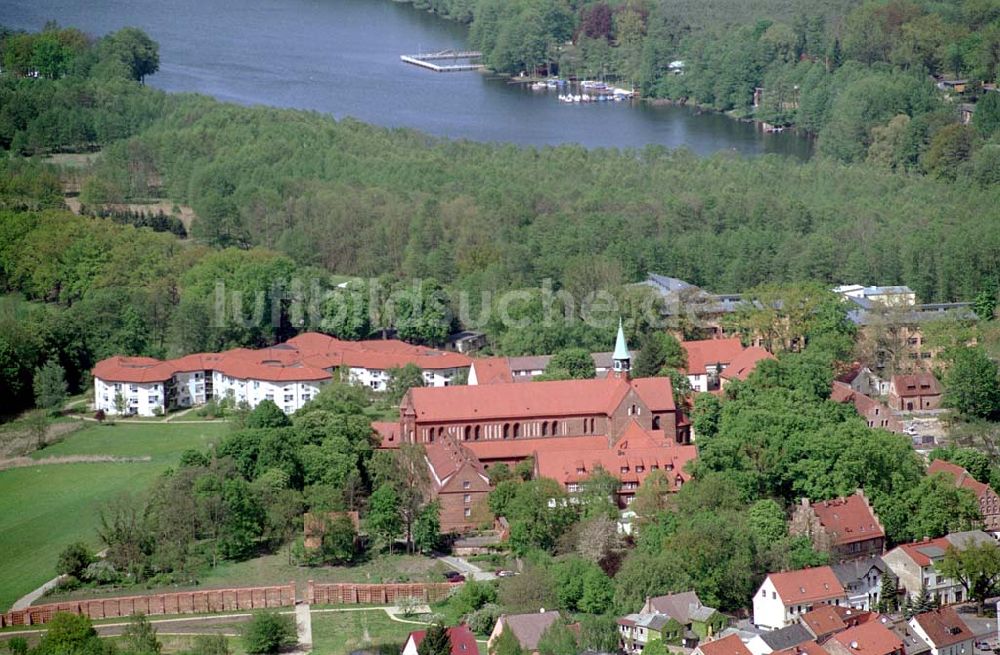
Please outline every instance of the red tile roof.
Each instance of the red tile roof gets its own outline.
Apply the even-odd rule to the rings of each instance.
[[[824,648],[814,641],[808,641],[780,651],[776,651],[771,655],[829,655]]]
[[[947,606],[917,615],[912,618],[921,628],[930,640],[932,646],[938,649],[975,638],[973,633],[952,607]]]
[[[608,415],[616,409],[631,388],[652,411],[675,410],[670,378],[650,378],[630,380],[608,378],[599,379],[534,382],[527,385],[511,384],[412,388],[409,393],[410,401],[416,412],[416,420],[453,421],[516,418]]]
[[[832,536],[834,545],[841,545],[885,536],[885,532],[868,504],[861,495],[856,494],[848,497],[819,502],[811,505],[820,522]]]
[[[941,386],[933,374],[927,373],[918,373],[909,375],[894,375],[891,379],[891,387],[897,396],[902,397],[914,397],[928,395],[938,395],[942,393]]]
[[[760,361],[770,359],[776,359],[773,355],[765,349],[757,347],[751,347],[745,349],[735,357],[719,376],[729,380],[744,380],[753,372]]]
[[[844,597],[846,593],[830,566],[822,566],[792,571],[768,574],[768,577],[776,589],[785,606],[798,603],[819,601]]]
[[[938,459],[931,462],[927,470],[928,475],[933,475],[937,473],[945,473],[955,479],[956,486],[971,490],[978,497],[989,491],[989,486],[974,479],[968,471],[962,467],[953,463]]]
[[[696,651],[700,651],[703,655],[751,655],[751,653],[741,640],[738,635],[733,634],[726,637],[712,641],[704,641],[699,644]]]
[[[952,544],[945,538],[939,538],[935,539],[929,539],[897,546],[907,555],[920,567],[930,566],[935,559],[940,558],[942,553]]]
[[[106,381],[143,383],[169,380],[175,373],[205,370],[215,370],[231,378],[264,380],[280,382],[331,380],[330,369],[341,366],[358,367],[382,370],[413,363],[425,370],[460,368],[468,366],[471,360],[464,355],[415,346],[394,340],[343,341],[317,333],[303,333],[278,346],[256,350],[239,348],[219,353],[199,353],[164,361],[143,357],[112,357],[97,363],[92,372],[95,377]]]
[[[509,362],[506,357],[492,357],[490,358],[478,358],[473,360],[471,365],[475,372],[476,383],[480,385],[485,385],[503,383],[509,383],[514,381]]]
[[[842,617],[838,606],[821,605],[806,613],[801,616],[800,621],[817,639],[834,633],[848,627]]]
[[[571,450],[586,451],[608,449],[608,439],[604,436],[569,436],[565,437],[551,437],[534,439],[463,441],[463,445],[476,454],[479,459],[487,461],[494,460],[521,459],[543,453]]]
[[[401,442],[400,426],[398,422],[391,422],[375,421],[370,424],[380,439],[379,449],[391,449],[398,448]]]
[[[832,637],[854,655],[890,655],[894,653],[901,653],[903,649],[903,644],[899,637],[887,627],[878,621],[870,621],[848,629],[836,634]]]
[[[697,457],[697,447],[689,445],[675,445],[655,448],[631,449],[627,451],[610,450],[606,449],[589,451],[574,450],[540,453],[535,456],[539,476],[555,479],[564,485],[579,483],[601,468],[624,483],[640,484],[656,469],[663,470],[674,491],[690,479],[691,475],[684,470],[685,465]]]
[[[692,375],[702,375],[707,373],[707,366],[719,364],[728,365],[744,350],[739,338],[716,339],[687,341],[680,343],[686,352],[687,360],[687,374]]]
[[[451,646],[451,655],[478,655],[478,648],[475,637],[467,625],[463,624],[458,626],[447,628],[447,632]],[[407,641],[412,640],[418,649],[426,634],[426,630],[410,632]]]

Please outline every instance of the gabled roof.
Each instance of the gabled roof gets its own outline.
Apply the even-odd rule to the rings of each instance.
[[[401,442],[400,425],[398,422],[393,422],[373,421],[371,425],[373,430],[379,438],[380,442],[379,448],[384,449],[391,449],[398,448]]]
[[[821,524],[832,537],[834,545],[840,545],[882,537],[886,534],[874,513],[862,494],[858,493],[851,496],[815,503],[811,506]]]
[[[486,385],[513,382],[513,376],[509,362],[506,357],[492,357],[488,358],[478,358],[473,360],[471,366],[475,373],[476,384],[481,385]]]
[[[899,652],[903,649],[903,642],[897,635],[879,621],[871,621],[848,629],[836,634],[831,638],[843,646],[853,655],[888,655]]]
[[[704,655],[751,655],[751,653],[744,644],[737,634],[732,634],[723,638],[712,641],[704,641],[699,644],[695,651],[699,651]]]
[[[950,544],[946,538],[938,538],[936,539],[926,539],[921,541],[904,544],[900,544],[893,552],[899,551],[904,554],[916,564],[921,567],[925,567],[930,565],[944,556],[945,551]]]
[[[413,388],[408,392],[411,405],[416,413],[417,420],[450,421],[464,421],[596,415],[610,415],[619,405],[630,390],[634,390],[651,411],[675,410],[670,378],[647,378],[630,380],[615,378],[601,379],[547,381],[528,384],[469,385]]]
[[[478,655],[478,648],[475,637],[471,630],[464,624],[446,629],[451,646],[451,655]],[[411,640],[414,642],[414,646],[418,648],[426,635],[426,630],[410,632],[407,641]]]
[[[692,476],[684,470],[686,464],[697,457],[697,448],[692,445],[666,445],[658,448],[618,451],[609,449],[581,451],[571,450],[540,452],[535,453],[537,471],[540,476],[554,479],[565,485],[579,483],[601,469],[625,483],[641,484],[655,470],[662,470],[674,492]]]
[[[955,479],[956,486],[971,490],[978,498],[990,490],[990,486],[975,480],[967,470],[956,464],[939,459],[932,461],[927,470],[928,475],[933,475],[937,473],[945,473]]]
[[[830,655],[819,644],[814,641],[808,641],[780,651],[776,651],[771,655]]]
[[[800,624],[796,623],[776,630],[767,631],[763,631],[760,636],[763,641],[773,650],[783,650],[812,640],[814,638],[807,629]]]
[[[916,632],[905,620],[897,622],[891,626],[892,631],[902,640],[905,655],[922,655],[930,652],[931,648],[929,644],[921,637]]]
[[[927,395],[937,395],[942,393],[941,385],[933,374],[927,373],[918,373],[907,375],[894,375],[891,379],[891,386],[898,397],[913,397]]]
[[[973,633],[952,607],[946,606],[935,610],[916,615],[910,620],[919,625],[930,641],[932,646],[938,649],[975,638]]]
[[[815,638],[819,639],[844,629],[848,626],[847,625],[838,606],[825,605],[821,605],[800,616],[801,623],[812,633]]]
[[[857,582],[865,577],[874,569],[880,574],[884,573],[887,569],[886,565],[880,557],[857,559],[831,565],[832,569],[840,582],[846,587]]]
[[[770,574],[768,576],[778,593],[784,605],[825,600],[843,597],[847,594],[829,566],[823,566]]]
[[[693,620],[706,620],[718,611],[714,608],[708,607],[702,604],[695,591],[688,591],[672,594],[649,598],[648,602],[651,607],[658,612],[672,617],[682,624],[687,625]]]
[[[431,481],[438,491],[446,487],[455,475],[464,470],[469,470],[467,477],[471,476],[479,478],[479,486],[488,485],[488,479],[481,464],[474,454],[469,451],[460,444],[448,439],[443,439],[434,443],[425,445],[425,458],[430,467]]]
[[[728,380],[744,380],[753,372],[760,361],[771,359],[775,359],[774,355],[762,348],[756,347],[751,347],[745,349],[735,357],[719,376]]]
[[[523,649],[529,651],[537,650],[538,642],[545,630],[559,619],[560,615],[558,611],[548,611],[535,613],[504,615],[498,620],[504,625],[504,629],[510,629]]]
[[[707,373],[707,366],[719,364],[728,365],[744,350],[740,338],[725,338],[723,339],[716,339],[684,341],[680,344],[686,352],[687,366],[686,371],[688,375],[703,375]]]

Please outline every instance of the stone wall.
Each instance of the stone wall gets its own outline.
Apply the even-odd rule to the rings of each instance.
[[[392,605],[402,598],[411,598],[423,603],[431,603],[443,600],[462,583],[420,583],[374,584],[341,583],[327,584],[308,581],[305,601],[310,604],[365,604]]]
[[[296,591],[294,582],[288,585],[276,586],[221,589],[72,601],[33,606],[23,610],[12,610],[0,615],[0,627],[35,625],[46,623],[59,611],[85,615],[92,619],[127,617],[136,613],[143,613],[149,616],[208,613],[294,606]]]

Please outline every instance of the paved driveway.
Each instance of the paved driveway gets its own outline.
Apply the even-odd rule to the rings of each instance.
[[[438,559],[445,564],[455,570],[463,574],[467,579],[480,580],[492,580],[497,577],[494,572],[484,570],[462,558],[450,556],[441,556]]]

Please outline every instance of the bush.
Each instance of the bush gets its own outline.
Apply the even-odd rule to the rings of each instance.
[[[189,655],[232,655],[227,638],[221,635],[199,635],[195,637],[192,650]]]
[[[294,645],[297,641],[297,633],[294,621],[290,616],[279,614],[275,612],[260,612],[255,615],[244,629],[243,638],[246,651],[252,655],[270,654],[277,653],[282,647]]]
[[[114,584],[121,580],[121,575],[115,567],[111,563],[106,560],[99,560],[89,564],[79,577],[84,581],[102,585]]]
[[[7,643],[7,647],[13,655],[26,655],[28,651],[28,641],[23,637],[12,637]]]
[[[76,542],[66,547],[61,553],[57,563],[56,570],[58,574],[81,578],[84,571],[94,560],[89,547],[85,544],[81,542]]]
[[[465,616],[463,620],[473,632],[484,635],[489,634],[492,630],[503,611],[502,607],[494,603],[487,603],[477,610]]]

